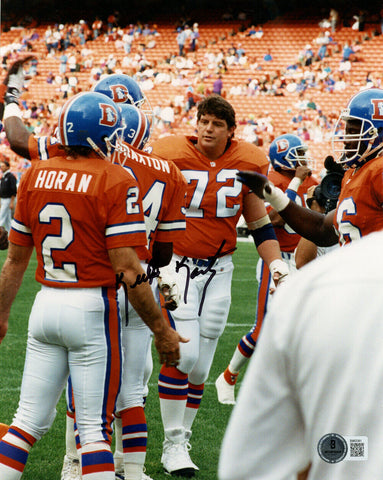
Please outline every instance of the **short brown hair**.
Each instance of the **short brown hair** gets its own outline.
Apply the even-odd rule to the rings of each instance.
[[[227,101],[221,96],[217,94],[211,94],[204,99],[198,104],[197,111],[197,120],[199,121],[202,115],[210,114],[215,116],[220,119],[225,120],[229,128],[236,127],[235,111],[231,104]]]

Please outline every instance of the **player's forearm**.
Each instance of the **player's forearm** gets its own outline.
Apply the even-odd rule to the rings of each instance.
[[[330,246],[337,243],[338,239],[333,226],[332,221],[334,217],[334,211],[325,215],[309,210],[311,209],[301,207],[290,200],[286,194],[280,189],[276,187],[270,182],[266,176],[250,171],[242,171],[237,174],[239,180],[246,185],[261,199],[263,199],[271,205],[279,214],[287,224],[295,230],[295,232],[321,246]]]
[[[312,242],[304,238],[301,238],[295,251],[295,261],[297,269],[299,269],[317,257],[317,246]]]
[[[281,254],[279,244],[277,240],[266,240],[257,247],[258,252],[260,256],[268,266],[271,262],[277,259],[281,259]]]
[[[279,214],[285,221],[296,233],[320,246],[330,246],[335,244],[338,242],[338,238],[333,227],[325,222],[325,215],[307,208],[301,207],[293,202],[291,200],[284,209],[278,212]]]
[[[148,282],[145,282],[139,285],[128,287],[128,298],[130,302],[135,310],[146,324],[150,328],[154,334],[161,334],[168,327],[162,315],[160,307],[155,300],[150,286]]]
[[[22,121],[21,114],[19,106],[15,103],[11,103],[5,107],[4,116],[4,125],[7,138],[8,141],[12,150],[19,155],[23,156],[25,158],[30,159],[30,156],[28,146],[28,141],[31,134],[27,129]]]
[[[5,336],[8,326],[8,320],[12,304],[21,285],[23,277],[29,261],[30,256],[28,248],[24,251],[26,255],[22,257],[12,256],[12,249],[13,245],[11,243],[10,248],[11,253],[10,253],[4,263],[0,276],[0,344]]]
[[[164,363],[168,366],[174,366],[178,363],[180,354],[179,345],[179,341],[185,341],[179,335],[166,321],[162,314],[159,306],[155,300],[150,286],[147,280],[143,283],[132,282],[131,272],[125,272],[126,286],[131,285],[128,288],[128,299],[135,310],[154,334],[154,342],[159,355],[160,363]]]
[[[329,222],[325,215],[300,206],[293,202],[282,190],[270,184],[265,188],[264,193],[265,200],[269,202],[272,207],[276,210],[281,217],[296,233],[320,246],[329,246],[335,244],[338,240],[331,222]]]

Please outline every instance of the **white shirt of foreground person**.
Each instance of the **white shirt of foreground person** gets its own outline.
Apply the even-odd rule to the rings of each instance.
[[[383,232],[372,234],[353,244],[334,251],[304,267],[278,289],[266,317],[258,344],[247,370],[223,440],[219,463],[219,480],[285,480],[296,479],[296,474],[311,463],[308,480],[377,480],[383,477]],[[364,445],[364,457],[358,457],[358,449],[350,448],[358,437]],[[334,464],[327,461],[336,458]]]

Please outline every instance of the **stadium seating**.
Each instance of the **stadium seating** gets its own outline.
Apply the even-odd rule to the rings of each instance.
[[[299,53],[310,43],[315,51],[319,48],[314,41],[321,31],[317,18],[300,20],[295,17],[283,16],[262,25],[264,34],[261,39],[250,38],[240,31],[241,22],[209,21],[203,18],[199,22],[200,37],[197,51],[192,54],[194,61],[202,65],[207,51],[218,52],[221,48],[226,52],[232,44],[236,45],[241,44],[248,58],[255,58],[263,68],[254,72],[247,67],[231,66],[223,75],[224,89],[226,96],[236,109],[238,119],[248,119],[250,115],[256,118],[267,113],[273,118],[273,136],[293,130],[292,117],[299,94],[284,92],[284,96],[262,95],[227,96],[232,85],[245,84],[249,79],[266,75],[276,75],[283,76],[287,67],[297,63]],[[332,35],[338,46],[330,48],[330,56],[325,58],[334,73],[338,71],[344,43],[359,42],[361,60],[353,63],[346,88],[342,91],[332,93],[313,88],[307,90],[307,96],[314,100],[325,115],[338,115],[341,108],[344,108],[350,96],[365,86],[367,72],[376,70],[383,54],[383,36],[375,36],[371,26],[364,32],[353,31],[350,27],[342,27]],[[40,38],[33,42],[33,52],[38,58],[38,75],[28,82],[28,97],[37,102],[56,97],[57,101],[62,102],[59,86],[45,82],[49,73],[58,74],[60,53],[48,57],[44,40],[45,26],[40,26],[35,29]],[[143,54],[149,63],[161,68],[169,54],[178,52],[174,23],[156,20],[158,34],[154,48],[144,50]],[[95,65],[112,54],[121,61],[125,54],[123,48],[117,49],[114,41],[105,41],[105,36],[100,36],[97,40],[87,42],[86,47],[91,49]],[[167,84],[158,84],[146,93],[153,107],[158,103],[166,105],[173,101],[176,95],[185,95],[187,88],[177,88]],[[328,142],[315,142],[311,140],[307,142],[318,159],[325,158],[331,148]],[[21,29],[12,29],[1,34],[2,45],[17,43],[25,32]],[[170,133],[194,133],[194,128],[192,122],[176,124]],[[83,70],[77,73],[80,89],[85,90],[89,88],[89,71]],[[211,89],[217,74],[213,72],[203,80],[207,89]],[[270,62],[263,62],[263,56],[269,49],[274,59]],[[132,56],[140,50],[139,41],[133,43]],[[240,136],[244,126],[240,125],[236,134]],[[272,138],[265,137],[264,148]],[[152,136],[155,138],[162,133],[154,131]],[[193,71],[185,75],[193,78]]]

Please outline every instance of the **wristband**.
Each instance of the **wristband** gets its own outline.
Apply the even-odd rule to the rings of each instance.
[[[5,106],[3,120],[5,120],[10,117],[17,117],[21,119],[22,119],[21,111],[19,105],[16,103],[10,103]]]
[[[264,215],[266,216],[260,218],[260,219],[250,222],[247,223],[247,226],[249,230],[254,230],[262,227],[270,223],[270,219],[268,215]]]
[[[267,202],[278,212],[284,210],[287,206],[289,204],[290,200],[287,195],[285,195],[283,191],[277,187],[269,183],[269,187],[270,193],[264,188],[264,197]]]
[[[290,182],[287,188],[296,192],[302,183],[302,180],[298,177],[294,177]]]
[[[250,230],[249,232],[253,238],[256,246],[258,248],[261,243],[268,240],[276,240],[277,242],[277,238],[273,227],[271,223],[269,223],[259,228],[258,228],[254,230]]]
[[[289,268],[288,266],[283,260],[279,259],[275,259],[270,263],[269,268],[271,275],[271,276],[274,280],[274,276],[277,272],[279,275],[279,279],[280,281],[288,276],[289,272]]]

